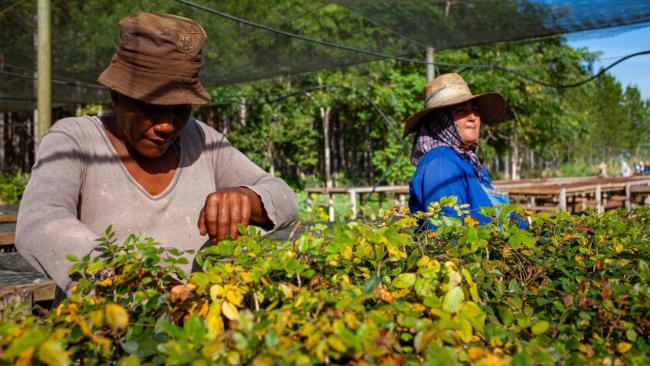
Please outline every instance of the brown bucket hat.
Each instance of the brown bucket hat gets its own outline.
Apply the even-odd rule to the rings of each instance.
[[[201,26],[193,20],[174,15],[140,12],[120,20],[120,45],[109,66],[98,77],[98,82],[109,89],[138,100],[155,105],[206,104],[211,98],[199,81],[198,74],[202,65],[201,50],[208,36]]]
[[[470,101],[476,101],[479,112],[481,118],[481,122],[488,124],[494,124],[499,122],[504,118],[506,104],[502,95],[494,92],[472,95],[471,91],[461,75],[454,73],[447,73],[439,76],[426,84],[424,90],[426,108],[409,117],[406,121],[403,136],[405,137],[409,134],[415,131],[418,124],[423,118],[434,110]]]

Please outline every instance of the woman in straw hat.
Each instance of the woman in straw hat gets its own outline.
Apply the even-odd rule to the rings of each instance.
[[[456,73],[443,74],[426,84],[425,89],[425,98],[426,108],[411,116],[406,122],[404,136],[414,132],[416,136],[410,159],[417,169],[410,183],[410,194],[409,205],[411,212],[427,211],[430,204],[448,196],[456,196],[459,204],[468,204],[471,216],[483,223],[487,222],[487,218],[478,213],[479,207],[490,206],[507,203],[507,193],[493,189],[489,175],[477,155],[481,123],[494,124],[502,120],[505,113],[505,100],[499,93],[489,93],[473,95],[462,77]],[[449,208],[442,208],[448,216],[456,216],[455,212]]]
[[[93,252],[96,238],[102,234],[108,225],[112,225],[119,239],[134,233],[147,233],[166,246],[196,250],[209,243],[238,235],[238,225],[253,224],[266,229],[275,229],[288,225],[297,215],[297,203],[294,193],[283,181],[266,173],[233,147],[222,134],[205,124],[191,118],[192,105],[206,104],[210,98],[198,80],[202,48],[207,35],[199,24],[189,19],[165,14],[138,13],[120,21],[120,45],[110,64],[97,80],[110,90],[115,109],[112,116],[68,118],[58,121],[44,137],[40,145],[35,165],[19,211],[15,245],[29,263],[52,278],[63,291],[70,286],[68,254],[83,256]]]

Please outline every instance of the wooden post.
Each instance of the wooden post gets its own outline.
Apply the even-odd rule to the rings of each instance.
[[[605,211],[604,210],[602,200],[602,189],[600,184],[596,185],[595,195],[597,212],[601,213]]]
[[[559,209],[565,211],[567,210],[567,203],[566,188],[562,187],[564,188],[561,188],[559,196]]]
[[[357,217],[357,200],[356,198],[357,194],[356,190],[352,189],[348,191],[350,192],[349,193],[351,206],[352,212],[352,219],[356,219]]]
[[[330,222],[334,222],[335,221],[334,202],[333,198],[333,194],[328,190],[328,208],[329,220]]]
[[[631,184],[629,183],[627,183],[625,187],[625,206],[626,210],[630,210],[632,205],[631,204]]]
[[[312,193],[307,193],[307,212],[309,213],[313,212],[313,207],[314,203],[312,197]]]
[[[435,77],[435,67],[434,63],[435,57],[434,55],[435,51],[433,47],[427,47],[426,50],[426,76],[427,82],[433,80]]]
[[[38,0],[37,9],[37,38],[38,36],[37,45],[37,85],[38,134],[36,142],[40,143],[42,137],[51,125],[52,100],[51,95],[51,35],[50,31],[51,25],[51,11],[50,0]]]

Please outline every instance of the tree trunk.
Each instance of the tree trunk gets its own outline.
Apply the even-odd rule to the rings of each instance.
[[[330,149],[329,132],[331,111],[331,107],[320,107],[320,114],[322,122],[323,129],[324,147],[324,175],[326,187],[331,188],[332,186],[331,170]]]
[[[512,150],[511,161],[511,170],[512,180],[520,180],[520,167],[519,148],[516,139],[516,133],[510,141]]]
[[[240,122],[242,126],[246,126],[247,108],[246,102],[246,98],[241,98],[241,100],[239,108],[239,113],[238,118],[239,116],[239,122]]]

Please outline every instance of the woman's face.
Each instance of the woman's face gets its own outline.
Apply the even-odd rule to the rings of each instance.
[[[188,121],[191,113],[191,105],[151,105],[119,94],[115,103],[117,128],[127,144],[142,156],[148,158],[157,158],[163,155],[178,136]]]
[[[479,139],[481,119],[478,111],[478,107],[472,102],[466,102],[453,107],[453,116],[461,139],[464,143],[469,145],[477,143]]]

